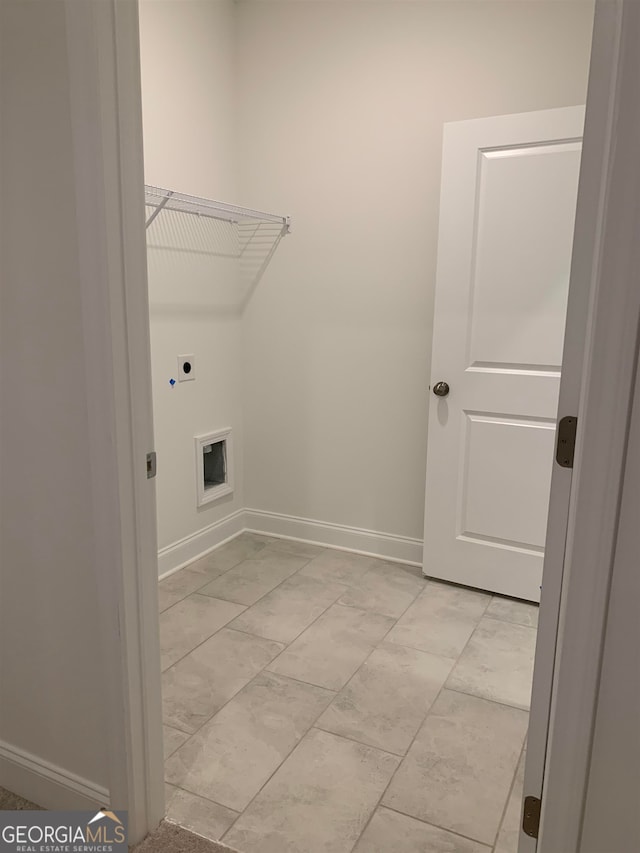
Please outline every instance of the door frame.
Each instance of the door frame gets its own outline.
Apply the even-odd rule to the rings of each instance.
[[[105,685],[106,749],[110,807],[129,811],[129,843],[138,842],[164,818],[164,786],[160,670],[155,482],[147,478],[146,454],[153,449],[150,342],[144,202],[144,178],[138,14],[137,0],[64,0],[76,195],[78,250],[81,275],[82,326],[86,358],[88,429],[91,457],[92,509],[95,544],[92,566],[99,601],[102,660],[96,667]]]
[[[636,352],[640,295],[632,275],[639,215],[632,208],[636,183],[620,176],[635,159],[633,140],[640,134],[640,113],[635,102],[633,49],[640,45],[640,9],[633,0],[597,0],[577,221],[559,414],[574,414],[579,401],[579,434],[572,485],[570,472],[554,470],[527,764],[524,793],[543,793],[543,816],[538,850],[547,853],[578,851],[603,642],[610,570],[613,556]],[[103,547],[95,571],[105,607],[102,628],[105,672],[110,686],[107,740],[112,805],[129,810],[132,842],[144,836],[164,815],[156,559],[155,492],[142,464],[152,438],[151,376],[143,203],[143,167],[137,0],[103,0],[102,4],[65,0],[69,11],[70,74],[76,139],[95,156],[90,163],[78,153],[80,239],[86,242],[83,322],[88,355],[90,429],[94,462],[96,536]],[[520,853],[536,851],[536,841],[521,834]],[[578,297],[577,280],[590,282]],[[103,162],[103,172],[90,171],[95,162]]]
[[[640,266],[638,243],[640,184],[635,143],[640,133],[640,114],[634,89],[639,69],[640,8],[634,0],[597,0],[577,212],[559,416],[578,414],[578,435],[573,476],[554,465],[538,646],[536,654],[524,794],[543,797],[539,844],[521,832],[519,853],[577,853],[580,847],[611,580],[615,550],[637,360],[640,314],[640,293],[635,276]]]

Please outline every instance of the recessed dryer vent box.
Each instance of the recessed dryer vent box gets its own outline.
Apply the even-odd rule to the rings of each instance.
[[[195,437],[197,489],[197,506],[199,507],[216,500],[223,496],[233,492],[233,458],[231,429],[225,429]]]

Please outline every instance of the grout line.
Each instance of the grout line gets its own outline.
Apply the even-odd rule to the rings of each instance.
[[[334,699],[340,691],[332,688],[309,681],[305,681],[301,678],[286,674],[280,673],[266,668],[277,659],[275,657],[272,662],[265,667],[264,671],[272,675],[280,677],[294,681],[294,682],[319,689],[325,690],[334,694]]]
[[[317,716],[307,731],[287,755],[264,783],[260,789],[253,798],[242,811],[239,817],[247,811],[251,804],[264,788],[275,774],[301,742],[307,737],[310,731],[314,728],[316,723],[322,715],[332,703],[340,691],[333,691],[325,686],[303,681],[300,679],[293,678],[289,675],[285,675],[281,673],[274,672],[268,668],[272,664],[285,652],[286,652],[290,645],[309,629],[333,606],[339,606],[346,607],[349,605],[337,605],[337,600],[344,592],[336,598],[333,603],[327,606],[324,611],[294,638],[270,663],[265,666],[263,671],[270,672],[276,675],[291,679],[303,684],[323,689],[334,693],[334,696]],[[379,643],[383,642],[390,630],[394,627],[398,620],[415,601],[418,596],[424,590],[424,586],[423,589],[419,591],[411,602],[407,606],[400,616],[395,619],[394,623],[385,634],[378,642],[378,646],[374,644],[371,651],[346,683],[352,679],[360,668],[373,652],[378,647]],[[223,838],[231,831],[238,819],[238,817],[225,832],[222,837]],[[349,589],[350,585],[346,584],[342,584],[336,579],[335,583],[345,587],[345,591]],[[402,757],[388,751],[388,754],[400,759],[399,765],[402,761]],[[314,557],[309,560],[299,571],[313,561]],[[377,749],[367,744],[359,744],[369,747],[367,748]],[[329,733],[337,737],[342,737],[339,735],[335,735],[335,733]],[[367,574],[369,570],[362,575],[362,577]],[[349,608],[352,609],[357,609],[362,610],[361,608]],[[371,612],[375,613],[375,611],[363,611],[366,612]],[[322,729],[318,728],[319,731],[325,731]],[[355,743],[361,743],[357,741],[352,741]],[[341,689],[342,689],[347,685],[343,685]]]
[[[210,583],[225,575],[247,559],[246,557],[239,560],[227,569],[220,573],[214,577],[209,577],[204,581],[202,585],[187,593],[172,604],[160,611],[160,614],[166,612],[179,603],[200,590]],[[200,574],[200,572],[192,567],[202,560],[208,559],[206,556],[184,566],[165,580],[168,581],[173,577],[179,577],[182,571],[187,570]],[[257,554],[269,546],[266,543],[262,548],[255,552]],[[158,580],[158,586],[166,581]],[[236,539],[230,541],[236,541],[238,537],[234,537]],[[215,550],[209,553],[215,553]],[[202,572],[203,575],[207,572]]]
[[[176,731],[187,736],[183,742],[179,746],[174,749],[167,755],[163,759],[163,770],[165,762],[182,746],[185,745],[191,736],[188,733],[176,728],[176,727],[168,724],[163,721],[163,726],[174,729]],[[164,747],[164,737],[163,735],[163,749]]]
[[[494,699],[464,690],[457,687],[448,687],[445,682],[444,688],[451,692],[455,692],[459,694],[482,700],[497,705],[524,713],[528,715],[530,714],[530,708],[524,708],[507,703],[507,702]]]
[[[355,744],[370,749],[381,752],[396,758],[400,759],[400,763],[404,758],[407,753],[398,753],[386,748],[363,741],[359,740],[354,737],[347,735],[342,732],[337,732],[323,727],[318,723],[319,717],[318,719],[312,728],[335,737],[338,737]]]
[[[490,614],[485,613],[483,618],[499,622],[505,624],[515,625],[524,628],[528,628],[537,632],[538,627],[534,625],[526,625],[521,622],[518,622]]]
[[[412,605],[418,597],[424,590],[428,584],[428,581],[422,589],[418,591],[411,601],[407,605],[400,615],[396,618],[385,634],[378,640],[377,644],[372,644],[372,649],[345,684],[337,691],[330,691],[335,693],[334,697],[318,715],[308,730],[298,742],[291,751],[282,761],[256,794],[255,796],[245,808],[241,814],[245,813],[251,804],[264,788],[275,774],[283,765],[287,759],[292,753],[295,748],[305,739],[314,728],[320,731],[327,731],[315,725],[322,715],[333,702],[340,691],[344,689],[346,686],[366,662],[373,653],[386,638],[390,631],[394,628],[398,621]],[[284,650],[265,667],[265,671],[270,672],[274,672],[268,669],[280,656],[285,653],[291,644],[307,630],[309,630],[312,626],[316,622],[333,606],[338,606],[361,611],[367,613],[374,613],[377,611],[368,611],[361,608],[350,607],[349,605],[338,605],[336,600],[330,605],[291,642]],[[341,737],[344,739],[365,747],[383,752],[395,758],[399,758],[398,767],[402,764],[404,756],[393,753],[386,750],[382,750],[369,744],[363,744],[360,742],[342,735],[339,735],[333,732],[325,732],[335,737]],[[319,687],[326,690],[331,690],[325,686],[310,683],[293,677],[289,675],[284,675],[285,678],[289,678],[300,683],[310,686]],[[224,832],[221,841],[230,832],[239,818]],[[363,829],[363,832],[374,814],[380,800],[378,802],[372,811],[368,821]],[[367,570],[359,580],[363,580],[369,570]],[[352,586],[343,584],[347,589],[352,588]],[[423,720],[418,727],[418,731],[422,725]],[[281,675],[283,674],[275,672],[274,675]],[[395,770],[391,777],[392,779],[395,774]],[[361,833],[355,843],[359,840]],[[340,583],[339,581],[335,581],[336,583]]]
[[[285,554],[285,552],[278,552],[278,554],[282,556],[293,557],[299,560],[304,560],[301,566],[300,566],[284,578],[273,587],[267,590],[252,603],[244,605],[247,609],[255,605],[269,594],[277,589],[281,586],[288,580],[294,576],[302,569],[306,567],[313,558],[307,558],[297,555]],[[244,560],[240,562],[259,562],[259,560]],[[242,602],[231,601],[231,603],[242,604]],[[238,568],[239,564],[238,564],[233,568]],[[212,582],[219,579],[216,577]],[[209,595],[206,593],[202,593],[200,594]],[[220,599],[224,601],[228,599]],[[213,598],[218,597],[214,595]]]
[[[188,652],[181,658],[175,662],[169,667],[160,674],[163,675],[175,666],[182,661],[190,654],[205,643],[210,639],[221,631],[226,628],[229,630],[237,631],[238,633],[242,633],[248,636],[252,636],[258,639],[263,640],[269,642],[274,642],[285,647],[279,651],[269,663],[268,663],[252,676],[252,678],[235,693],[221,706],[210,716],[206,720],[201,723],[195,731],[191,733],[183,732],[185,734],[189,734],[189,738],[196,734],[220,711],[242,690],[254,679],[258,675],[263,672],[273,672],[267,668],[285,651],[286,651],[288,647],[297,637],[288,644],[278,641],[267,638],[263,638],[258,635],[252,634],[250,632],[240,631],[238,629],[229,627],[230,623],[234,621],[237,617],[241,615],[254,605],[249,606],[245,606],[245,609],[235,616],[229,622],[222,626],[216,631],[211,635],[196,646]],[[273,591],[300,572],[302,568],[305,568],[315,557],[309,559],[295,572],[287,578],[286,578],[276,587],[272,590],[269,591],[272,592]],[[335,602],[331,603],[333,604],[328,605],[318,617],[309,625],[300,632],[299,636],[303,633],[323,615]],[[323,687],[320,685],[314,685],[309,682],[304,682],[299,679],[293,679],[305,684],[316,687]],[[188,741],[184,741],[186,742],[180,746],[185,746]],[[215,599],[221,601],[225,601],[222,599]],[[192,595],[196,594],[195,592],[188,595]],[[270,593],[265,593],[264,597]],[[210,596],[206,596],[209,598],[214,599]],[[177,726],[172,726],[177,729]],[[238,562],[245,562],[242,560]],[[279,673],[272,673],[277,675]],[[182,731],[181,728],[177,730]],[[325,689],[331,689],[329,688],[322,688]],[[283,676],[286,677],[291,677],[289,676]],[[336,691],[330,691],[333,692],[338,692]],[[259,602],[255,602],[256,604]]]
[[[406,758],[409,754],[416,740],[426,723],[441,695],[445,687],[446,681],[459,661],[475,630],[475,627],[460,653],[453,663],[449,674],[428,709],[408,747],[404,757],[390,778],[386,786],[372,811],[370,816],[358,838],[351,849],[353,850],[365,831],[372,819],[377,809],[383,804],[383,800],[398,772],[403,765]],[[489,597],[484,609],[478,618],[476,628],[489,605],[492,597]]]
[[[440,825],[415,816],[402,811],[392,806],[384,805],[381,807],[384,808],[395,813],[419,822],[423,824],[440,830],[447,833],[482,846],[486,847],[487,851],[492,851],[492,845],[473,837],[465,835],[452,829]]]
[[[194,791],[171,782],[165,782],[165,785],[169,785],[178,790],[191,795],[197,797],[228,811],[233,812],[236,816],[235,820],[241,814],[237,810],[225,805]],[[216,839],[209,839],[215,841]]]
[[[337,599],[345,593],[339,592],[334,600],[327,605],[318,616],[314,617],[311,622],[300,630],[298,634],[290,640],[287,641],[264,637],[262,635],[256,634],[248,630],[237,627],[233,629],[262,639],[266,639],[283,644],[286,647],[278,654],[282,654],[292,644],[323,615],[333,606],[337,603]],[[301,570],[299,570],[286,580],[290,580],[296,576]],[[233,619],[238,618],[245,613],[242,613]],[[343,585],[344,590],[348,590],[348,587]],[[246,612],[256,605],[251,605]],[[271,592],[275,591],[276,587]]]
[[[281,652],[280,651],[266,664],[259,670],[257,671],[240,687],[221,705],[208,717],[201,723],[198,726],[192,733],[186,732],[180,729],[173,723],[166,723],[163,719],[163,724],[176,729],[184,734],[188,734],[190,739],[196,734],[221,711],[230,702],[242,691],[254,681],[256,677],[264,672],[270,672],[267,668]],[[225,625],[220,630],[226,629],[238,633],[246,633],[244,632],[240,632]],[[265,639],[267,638],[255,637],[266,642],[275,642],[279,645],[283,645],[274,641]],[[178,748],[178,749],[186,745],[187,741]],[[244,634],[247,636],[256,636],[254,635],[250,635]],[[311,686],[317,686],[316,684]]]
[[[158,612],[163,613],[182,601],[186,598],[198,592],[210,583],[227,574],[243,562],[256,559],[255,555],[259,555],[265,550],[272,548],[277,551],[276,543],[282,540],[274,537],[270,537],[268,542],[264,542],[260,548],[247,557],[243,557],[223,571],[213,577],[209,576],[202,584],[202,585],[187,593],[167,607]],[[194,568],[199,562],[207,559],[210,554],[214,554],[217,549],[215,547],[210,553],[187,564],[164,580],[158,580],[159,585],[170,580],[172,577],[179,577],[182,571],[187,570],[204,576],[207,572],[207,570],[200,571]],[[305,556],[283,549],[280,553],[301,558]],[[225,545],[238,540],[244,531],[241,531],[238,535],[228,542],[224,543],[218,547],[224,547]],[[316,557],[306,558],[308,562]]]
[[[515,767],[515,769],[505,804],[499,821],[498,826],[492,847],[492,851],[494,851],[499,839],[501,829],[502,829],[513,791],[515,787],[516,780],[518,773],[521,760],[525,750],[526,738],[526,733]]]
[[[454,665],[458,663],[461,657],[476,631],[482,619],[485,618],[486,610],[488,607],[490,602],[488,602],[481,614],[474,620],[469,621],[476,621],[470,633],[461,650],[455,658],[452,658],[446,655],[422,648],[404,643],[400,643],[394,640],[389,640],[390,643],[425,653],[448,659],[454,661]],[[402,614],[404,616],[406,612]],[[399,617],[398,622],[401,617]]]
[[[334,699],[340,691],[333,688],[331,688],[309,681],[304,681],[302,678],[270,670],[265,667],[265,671],[270,674],[294,681],[300,684],[307,686],[325,690],[334,694]]]
[[[490,596],[482,613],[478,618],[475,625],[468,638],[460,654],[454,659],[450,658],[445,658],[452,662],[450,673],[427,710],[416,730],[416,732],[404,754],[395,753],[382,749],[378,746],[362,742],[350,737],[323,729],[320,725],[317,725],[319,719],[331,705],[342,690],[346,688],[360,671],[372,655],[382,644],[386,642],[389,634],[408,610],[433,581],[427,579],[423,589],[419,590],[403,611],[398,617],[388,617],[395,620],[383,637],[378,640],[376,644],[372,644],[371,650],[355,671],[338,691],[332,690],[323,685],[314,684],[291,676],[287,674],[278,673],[268,669],[297,639],[314,625],[331,607],[336,606],[345,607],[367,613],[377,614],[377,610],[370,610],[349,605],[339,604],[338,599],[354,585],[337,580],[334,582],[344,588],[336,597],[332,602],[327,605],[319,615],[296,635],[297,636],[285,643],[281,641],[263,637],[241,629],[229,627],[230,623],[226,623],[199,644],[192,649],[165,671],[166,672],[210,639],[217,633],[225,628],[247,635],[252,636],[264,641],[277,643],[284,646],[282,650],[244,685],[206,720],[201,724],[195,732],[192,733],[182,732],[188,735],[187,740],[178,749],[187,744],[190,738],[192,737],[244,689],[248,687],[257,676],[265,672],[309,686],[318,688],[334,694],[334,695],[327,704],[318,714],[313,722],[303,736],[295,743],[291,749],[282,759],[260,788],[241,812],[236,812],[236,810],[218,803],[206,797],[170,782],[167,783],[177,788],[207,800],[221,807],[233,812],[237,815],[234,821],[223,833],[220,840],[228,835],[239,819],[244,814],[270,781],[291,755],[310,734],[313,730],[325,732],[331,735],[353,743],[391,756],[399,760],[398,765],[392,774],[385,788],[371,812],[370,816],[358,838],[354,844],[354,848],[359,841],[371,821],[377,810],[382,805],[382,801],[394,779],[396,774],[402,765],[424,725],[427,719],[431,714],[434,707],[444,690],[449,690],[489,701],[495,704],[526,712],[527,713],[526,709],[519,708],[500,702],[466,693],[465,691],[452,689],[446,687],[446,681],[457,664],[476,631],[481,619],[486,615],[486,611],[491,603],[492,598]],[[245,608],[230,621],[232,622],[260,601],[270,593],[274,591],[297,575],[302,569],[306,567],[315,559],[322,555],[319,554],[309,558],[298,569],[258,599],[251,605],[239,605]],[[509,791],[498,827],[495,844],[500,831],[509,802],[515,781],[524,746],[524,742],[521,750]],[[172,606],[189,597],[198,593],[200,589],[217,579],[217,577],[222,577],[238,565],[251,557],[239,561],[227,570],[219,575],[215,578],[207,578],[201,586],[186,595]],[[431,824],[412,815],[406,815],[407,817],[435,827],[452,834],[484,845],[486,843],[476,839],[470,838],[454,831],[444,827],[440,827],[436,824]],[[392,643],[392,645],[414,649],[419,652],[431,654],[436,654],[433,652],[427,652],[423,649],[418,649],[412,646],[405,646],[399,643]],[[400,814],[406,814],[391,806],[384,805],[383,807]],[[522,624],[489,616],[497,621],[506,622],[509,624]],[[281,553],[296,557],[303,558],[302,555],[291,554],[289,551],[282,551]],[[273,543],[268,543],[255,554],[260,554]],[[368,569],[358,581],[359,585],[364,580],[369,571]],[[521,627],[532,627],[534,626],[521,625]],[[173,724],[167,724],[178,730]],[[161,612],[165,612],[171,608],[169,607]],[[170,754],[172,755],[178,750],[175,750]],[[213,599],[215,596],[206,596]],[[216,599],[222,601],[226,599]],[[441,654],[437,657],[443,657]],[[277,538],[273,540],[277,542]]]
[[[268,672],[272,674],[279,675],[281,674],[277,673],[273,673],[268,668],[283,652],[287,650],[288,646],[293,642],[313,624],[334,604],[335,604],[335,600],[334,602],[328,605],[319,616],[315,619],[298,634],[296,638],[288,643],[283,643],[279,641],[261,637],[259,635],[251,634],[250,632],[242,631],[236,628],[229,627],[231,622],[233,622],[237,617],[241,615],[249,609],[249,606],[245,606],[245,610],[244,610],[227,623],[219,628],[216,632],[196,646],[188,652],[181,658],[165,670],[163,671],[162,675],[167,672],[183,660],[190,654],[205,643],[214,636],[224,629],[235,631],[238,633],[241,633],[247,636],[252,636],[257,638],[266,642],[272,642],[277,643],[285,647],[279,651],[268,663],[252,676],[252,678],[248,681],[240,688],[222,705],[218,708],[205,720],[201,723],[194,732],[183,732],[184,734],[188,734],[189,736],[185,742],[177,749],[179,749],[187,744],[189,739],[196,734],[234,698],[243,690],[260,674],[264,672]],[[288,580],[293,577],[310,563],[315,557],[309,559],[295,572],[287,578],[282,581],[278,586],[273,588],[275,589],[269,591],[272,592]],[[320,685],[314,685],[309,682],[305,682],[299,679],[291,679],[299,682],[309,686],[319,687],[326,690],[330,690],[330,688],[323,687]],[[172,724],[168,724],[177,729],[178,731],[183,731],[176,726]],[[167,758],[163,762],[163,769],[165,769],[164,765],[166,761],[171,756],[167,756]],[[185,598],[196,593],[189,593]],[[239,565],[240,562],[244,562],[244,560],[240,560],[236,565]],[[336,694],[337,696],[337,691],[329,691]],[[343,585],[345,590],[349,588]],[[172,755],[178,750],[176,750],[170,754]],[[216,600],[225,601],[222,599],[218,599]],[[207,596],[210,598],[213,600],[213,597]],[[270,593],[266,593],[264,597]],[[286,677],[290,678],[290,676],[282,676]],[[209,580],[204,584],[209,583]],[[163,723],[166,724],[164,720],[163,718]],[[231,569],[227,570],[231,572]],[[327,703],[331,705],[331,702]],[[340,595],[344,593],[341,592]],[[259,602],[255,602],[256,604]]]
[[[348,679],[336,693],[336,697],[332,701],[328,707],[332,705],[341,693],[347,688],[360,672],[375,652],[380,649],[381,645],[385,642],[388,635],[395,627],[398,621],[412,605],[422,590],[421,590],[396,619],[394,623],[385,634],[372,648],[370,652]],[[357,743],[377,749],[381,749],[380,747],[349,737],[343,734],[339,734],[323,728],[319,725],[316,727],[323,731],[343,737]],[[403,758],[407,753],[394,753],[389,750],[381,750],[389,752],[389,754],[396,755]],[[452,660],[452,664],[449,675],[456,661]],[[350,605],[339,605],[337,606],[346,607],[350,607]],[[422,724],[424,717],[419,724],[418,729]],[[443,660],[451,660],[447,658],[443,658]],[[368,612],[377,612],[375,611],[365,611]],[[361,609],[359,608],[351,608],[354,609]]]
[[[282,759],[258,790],[238,816],[222,835],[221,840],[231,831],[241,816],[245,814],[252,804],[292,754],[308,736],[310,732],[314,729],[316,722],[333,700],[330,700],[327,704],[316,716],[307,730],[292,747]]]
[[[215,631],[204,640],[196,645],[181,657],[170,665],[166,670],[162,670],[162,674],[168,671],[183,660],[190,654],[214,636],[221,630],[226,627],[233,621],[264,598],[271,592],[283,585],[286,581],[295,576],[301,569],[306,567],[313,558],[310,558],[291,574],[285,578],[273,588],[267,591],[251,605],[241,604],[243,603],[228,600],[205,594],[200,593],[199,590],[195,590],[187,595],[176,604],[180,603],[188,598],[199,594],[212,601],[217,601],[242,607],[244,609],[239,613],[235,614],[230,620]],[[230,571],[241,563],[248,561],[244,559],[227,571]],[[168,612],[175,604],[161,612]],[[279,654],[286,650],[287,644],[279,643],[286,646]],[[204,586],[213,581],[208,581],[202,586]],[[258,637],[260,635],[250,635]],[[269,638],[259,638],[263,640]],[[275,643],[281,641],[271,641]],[[226,575],[228,572],[222,573]],[[250,632],[242,632],[247,634]],[[217,578],[212,579],[217,581]],[[223,575],[217,576],[222,577]]]
[[[354,588],[352,584],[338,580],[328,580],[324,579],[324,582],[329,583],[334,583],[344,588],[329,605],[314,619],[291,640],[285,644],[285,648],[280,653],[271,663],[273,663],[280,655],[284,654],[293,643],[308,630],[333,606],[338,606],[351,609],[355,609],[369,613],[379,613],[374,610],[368,610],[364,608],[360,608],[349,605],[340,604],[338,599],[348,591]],[[381,642],[385,640],[389,632],[394,628],[398,621],[412,605],[418,597],[424,590],[427,584],[423,588],[417,592],[415,596],[398,617],[387,616],[387,618],[395,619],[394,624],[389,629],[381,640],[374,646],[374,650]],[[293,577],[309,565],[315,559],[321,556],[320,554],[312,558],[303,566],[292,575],[287,580]],[[367,569],[359,579],[361,582],[372,569]],[[322,583],[322,579],[311,577],[307,575],[302,576]],[[306,684],[312,684],[312,682],[306,682],[301,679],[294,679]],[[386,614],[377,614],[379,615],[386,616]],[[251,632],[247,631],[245,633],[251,634]],[[252,635],[256,637],[261,635]],[[312,685],[315,686],[323,686],[321,685]],[[328,551],[332,549],[324,549]],[[243,629],[235,629],[239,631]]]
[[[339,607],[350,610],[357,610],[361,613],[379,615],[384,616],[384,614],[379,614],[375,611],[366,610],[349,605],[345,605],[341,604],[336,600],[306,628],[284,649],[279,654],[269,665],[275,662],[278,658],[286,653],[291,645],[303,634],[308,630],[332,607]],[[370,656],[383,641],[395,625],[395,621],[381,639],[375,643],[368,643],[371,648],[371,650],[344,684],[338,690],[332,691],[337,695],[349,682],[357,673],[362,666]],[[309,685],[331,690],[333,688],[327,688],[323,685],[319,685],[312,682],[307,682],[302,679],[287,674],[285,676]],[[394,617],[384,617],[388,619]],[[275,674],[284,674],[275,672]]]
[[[305,737],[312,731],[318,731],[336,738],[346,741],[373,751],[378,752],[396,759],[402,759],[402,756],[382,748],[363,743],[343,734],[328,731],[317,727],[314,723]]]
[[[294,558],[305,561],[289,575],[283,578],[280,582],[270,589],[265,592],[257,599],[249,605],[243,605],[248,609],[256,605],[268,595],[272,592],[279,588],[285,583],[296,575],[318,556],[314,557],[307,557],[300,555],[292,554],[288,552],[281,551],[276,553],[276,556],[280,555]],[[259,562],[259,559],[253,560],[248,558],[235,565],[233,568],[237,568],[242,562]],[[265,546],[267,550],[270,546]],[[224,575],[228,574],[225,571]],[[223,578],[223,575],[218,576]],[[230,602],[233,603],[240,603],[238,602]],[[212,579],[217,580],[218,578]]]
[[[425,724],[428,717],[429,717],[434,706],[440,697],[445,686],[442,686],[434,699],[417,729],[406,751],[405,755],[391,775],[387,784],[372,810],[371,814],[358,838],[351,849],[353,850],[363,835],[376,812],[381,806],[388,807],[382,802],[398,772],[403,765],[406,758],[409,754],[418,736]]]
[[[225,623],[218,628],[211,634],[188,651],[181,657],[175,661],[168,667],[160,672],[162,676],[182,661],[189,655],[217,634],[222,630],[227,627],[229,623],[247,609],[247,606],[243,606],[243,610],[229,619],[229,621]],[[216,599],[211,596],[204,596],[211,601],[218,601],[227,604],[235,604],[235,606],[242,606],[235,603],[226,601],[222,599]]]

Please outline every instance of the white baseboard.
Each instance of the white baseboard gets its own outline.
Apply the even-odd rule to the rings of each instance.
[[[422,566],[422,540],[303,518],[253,509],[246,509],[245,514],[245,526],[248,531],[306,542],[381,558],[414,566]]]
[[[12,745],[0,741],[0,786],[48,810],[86,810],[109,805],[110,797],[108,790]]]
[[[234,538],[246,530],[252,532],[309,543],[372,556],[414,566],[422,566],[422,540],[374,531],[254,509],[238,510],[204,529],[160,550],[158,554],[159,579],[165,578]]]
[[[217,547],[234,538],[245,529],[245,511],[240,509],[209,526],[158,551],[158,571],[160,579],[167,577],[192,562],[204,556]]]

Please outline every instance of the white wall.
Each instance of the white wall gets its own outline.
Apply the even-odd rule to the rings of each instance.
[[[439,197],[442,124],[447,121],[584,103],[592,21],[591,2],[428,2],[405,3],[245,2],[237,5],[238,144],[240,202],[282,210],[294,216],[294,233],[282,243],[245,313],[245,423],[246,502],[249,507],[418,538],[422,536],[429,371]]]
[[[235,109],[234,88],[235,28],[233,0],[139,0],[144,135],[145,177],[146,183],[224,200],[236,197],[235,155]]]
[[[0,494],[0,785],[18,785],[19,764],[28,752],[42,770],[100,788],[108,786],[104,706],[107,701],[99,634],[99,600],[93,572],[94,541],[86,395],[87,381],[82,326],[69,91],[64,4],[10,0],[1,4],[1,210],[2,216],[0,342],[1,395]]]
[[[210,526],[244,506],[243,491],[242,391],[240,337],[240,310],[242,294],[237,277],[237,262],[228,258],[233,237],[225,226],[161,214],[149,229],[149,280],[155,433],[158,458],[157,497],[161,573],[212,546],[225,532],[207,530]],[[235,148],[235,74],[234,5],[232,0],[191,0],[187,2],[162,2],[143,0],[140,5],[141,50],[146,183],[233,203],[237,196]],[[194,436],[227,427],[233,430],[235,469],[235,493],[197,510]],[[196,355],[196,380],[170,386],[169,379],[177,377],[177,355]],[[180,547],[170,547],[186,539]]]

